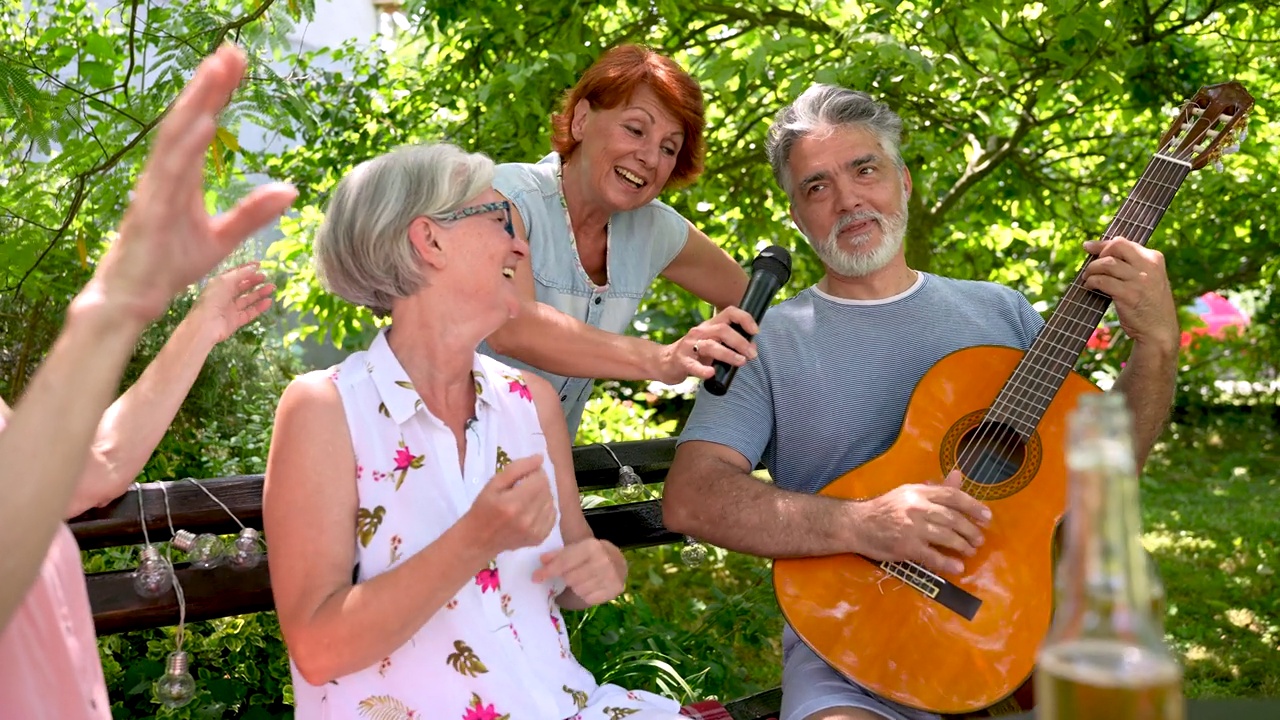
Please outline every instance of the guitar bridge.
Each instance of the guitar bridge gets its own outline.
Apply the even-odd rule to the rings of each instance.
[[[877,561],[861,556],[877,566],[887,574],[968,620],[972,620],[983,603],[980,599],[955,584],[915,563],[904,562]]]
[[[936,598],[940,591],[939,586],[932,581],[936,576],[917,566],[891,562],[883,561],[879,563],[881,569],[930,598]]]

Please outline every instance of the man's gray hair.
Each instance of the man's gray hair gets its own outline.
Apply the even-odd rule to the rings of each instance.
[[[465,152],[453,145],[443,143],[402,147],[357,166],[341,180],[334,191],[315,241],[314,260],[318,279],[327,290],[355,304],[371,308],[378,315],[389,315],[393,300],[410,296],[419,290],[424,281],[419,258],[408,238],[408,227],[417,216],[437,217],[455,210],[491,186],[494,175],[494,162],[482,154]]]
[[[778,113],[767,134],[766,150],[775,178],[790,198],[794,190],[788,170],[789,158],[795,142],[803,137],[827,133],[847,127],[861,127],[871,132],[879,139],[883,149],[900,169],[904,167],[900,151],[902,120],[892,109],[863,92],[826,84],[814,84],[792,103]]]

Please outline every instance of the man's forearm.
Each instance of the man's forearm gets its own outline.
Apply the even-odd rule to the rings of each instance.
[[[71,517],[116,498],[134,481],[166,433],[215,343],[213,335],[196,315],[188,315],[134,384],[106,410],[99,425],[86,466],[66,514]]]
[[[1178,348],[1163,348],[1140,343],[1135,346],[1112,389],[1123,393],[1133,418],[1133,437],[1135,456],[1139,469],[1143,466],[1149,453],[1164,429],[1174,397],[1178,356]]]
[[[783,490],[764,482],[721,459],[678,455],[669,473],[663,500],[664,524],[671,530],[696,537],[726,549],[769,558],[821,556],[855,551],[855,528],[851,519],[851,503],[845,500]]]
[[[84,468],[86,451],[96,431],[103,410],[117,391],[119,379],[144,325],[102,298],[89,298],[83,293],[68,312],[65,328],[12,412],[8,425],[0,435],[0,489],[6,500],[0,504],[0,545],[9,549],[0,556],[0,628],[5,624],[33,581]]]
[[[520,314],[488,339],[490,345],[498,352],[550,373],[567,377],[604,377],[621,380],[646,380],[655,378],[662,346],[649,340],[604,331],[563,313],[548,305],[536,302],[526,302],[522,306]]]

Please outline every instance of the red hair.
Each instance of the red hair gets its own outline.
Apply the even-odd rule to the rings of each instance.
[[[560,114],[553,114],[552,146],[565,159],[572,154],[579,143],[573,136],[571,126],[574,110],[579,102],[585,99],[593,109],[612,109],[629,99],[641,84],[648,86],[682,127],[684,138],[671,175],[664,189],[683,186],[693,182],[702,173],[705,149],[703,134],[705,121],[702,92],[697,82],[671,59],[642,46],[629,44],[609,49],[589,67],[574,87],[565,94]]]

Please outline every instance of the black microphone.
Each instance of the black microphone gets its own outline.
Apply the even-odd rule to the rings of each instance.
[[[753,317],[757,324],[761,321],[775,294],[789,279],[791,272],[791,260],[789,252],[784,248],[774,245],[762,251],[752,262],[752,274],[747,288],[739,307]],[[721,396],[725,394],[739,367],[717,360],[713,363],[714,375],[703,382],[703,386],[713,395]],[[753,338],[736,323],[731,323],[732,328],[748,339]]]

